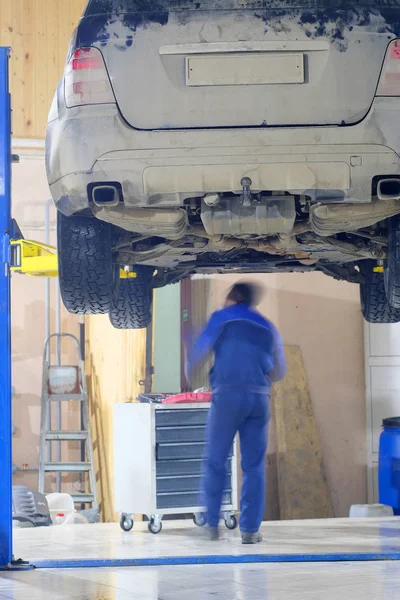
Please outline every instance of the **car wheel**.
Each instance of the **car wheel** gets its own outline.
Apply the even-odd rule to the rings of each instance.
[[[372,323],[396,323],[400,322],[400,309],[395,308],[390,305],[387,298],[385,288],[385,279],[383,273],[374,272],[371,266],[371,268],[364,271],[365,281],[361,284],[360,289],[362,313],[367,322]]]
[[[66,309],[72,314],[106,314],[112,309],[119,286],[119,266],[112,263],[112,250],[111,225],[89,217],[72,216],[67,217],[58,212],[57,227],[59,276],[61,296]]]
[[[385,286],[387,298],[390,305],[396,309],[400,309],[400,217],[396,216],[389,220],[388,241],[388,258],[385,270]]]
[[[136,278],[131,278],[121,279],[117,298],[114,306],[109,315],[111,323],[116,329],[141,329],[146,328],[150,325],[152,317],[152,303],[153,289],[151,283],[153,272],[152,268],[144,267],[137,267],[136,272]]]

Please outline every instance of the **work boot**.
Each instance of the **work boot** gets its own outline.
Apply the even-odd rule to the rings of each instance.
[[[242,544],[247,544],[245,545],[252,544],[256,544],[261,542],[262,540],[262,536],[260,532],[252,533],[247,532],[243,532],[241,533],[242,539]]]
[[[209,526],[205,528],[206,535],[208,540],[213,541],[217,541],[219,538],[219,532],[218,527],[213,527]]]

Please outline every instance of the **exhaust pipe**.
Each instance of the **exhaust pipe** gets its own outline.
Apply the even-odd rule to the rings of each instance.
[[[400,178],[387,178],[379,180],[377,187],[377,195],[379,200],[396,200],[400,199]]]
[[[121,198],[121,190],[113,184],[102,184],[100,185],[95,185],[92,190],[92,198],[95,205],[99,207],[115,207],[119,205]]]

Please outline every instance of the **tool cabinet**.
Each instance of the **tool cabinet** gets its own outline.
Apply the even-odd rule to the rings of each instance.
[[[128,532],[133,526],[133,514],[144,514],[149,520],[148,529],[153,533],[160,533],[162,526],[163,515],[183,514],[193,514],[195,523],[200,526],[205,524],[204,508],[199,505],[199,491],[201,479],[202,461],[205,445],[205,429],[210,404],[169,404],[125,403],[116,405],[114,411],[114,425],[115,503],[117,512],[121,515],[121,527]],[[235,514],[237,510],[237,486],[236,441],[227,462],[227,479],[223,497],[222,513],[227,527],[233,530],[237,525]]]

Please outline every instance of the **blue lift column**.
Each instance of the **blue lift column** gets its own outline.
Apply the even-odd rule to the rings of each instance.
[[[0,47],[0,568],[9,565],[12,560],[12,422],[11,365],[11,335],[9,246],[11,231],[11,111],[8,81],[9,58],[10,52],[8,48]]]

